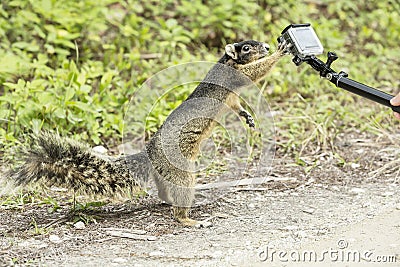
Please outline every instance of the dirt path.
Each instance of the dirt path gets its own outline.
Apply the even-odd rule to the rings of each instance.
[[[328,236],[317,242],[307,242],[301,246],[299,250],[297,250],[300,254],[294,253],[294,259],[301,257],[301,253],[313,251],[317,257],[312,256],[313,261],[309,262],[310,254],[306,254],[306,260],[301,263],[294,262],[290,262],[289,257],[283,257],[282,260],[287,260],[287,267],[296,263],[296,266],[387,266],[400,266],[400,206],[395,208],[389,208],[381,211],[381,213],[371,218],[367,218],[357,223],[335,229],[334,234]],[[284,264],[280,263],[275,266],[281,266]],[[270,267],[275,265],[269,264]],[[259,266],[264,266],[260,263]]]
[[[299,251],[313,249],[318,253],[329,248],[337,249],[338,240],[344,240],[352,250],[370,250],[376,255],[398,255],[400,248],[400,212],[399,208],[400,196],[397,186],[390,185],[364,184],[357,187],[336,186],[332,188],[318,185],[298,188],[282,192],[276,191],[243,191],[226,195],[225,200],[219,205],[213,207],[213,227],[198,229],[180,228],[173,224],[173,231],[158,236],[156,241],[140,241],[127,238],[111,238],[102,230],[106,223],[99,225],[91,225],[83,230],[75,230],[68,227],[61,227],[52,232],[52,236],[56,235],[60,237],[60,243],[56,244],[51,241],[50,234],[26,239],[15,237],[2,238],[2,243],[13,242],[16,254],[20,248],[42,250],[41,256],[35,264],[46,266],[98,266],[102,264],[109,266],[189,266],[266,266],[294,266],[290,263],[282,263],[276,259],[271,262],[271,258],[264,260],[262,252],[267,247],[272,251]],[[201,210],[197,215],[207,218],[211,215]],[[328,261],[321,266],[330,266]],[[130,227],[138,230],[134,223]],[[333,266],[343,266],[342,262]]]

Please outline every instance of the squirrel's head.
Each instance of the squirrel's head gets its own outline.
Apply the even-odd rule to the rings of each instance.
[[[238,43],[230,44],[226,45],[225,50],[225,54],[231,59],[238,64],[247,64],[257,60],[264,57],[268,55],[269,49],[269,45],[262,42],[252,40],[243,41]]]

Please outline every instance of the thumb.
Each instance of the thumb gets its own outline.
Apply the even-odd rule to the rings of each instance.
[[[400,104],[400,93],[398,94],[390,100],[390,103],[394,106],[399,106]]]

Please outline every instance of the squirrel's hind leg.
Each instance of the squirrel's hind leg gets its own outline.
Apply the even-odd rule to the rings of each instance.
[[[194,226],[198,223],[196,220],[190,219],[188,215],[190,208],[188,207],[179,207],[173,206],[172,208],[174,217],[177,221],[186,226]]]

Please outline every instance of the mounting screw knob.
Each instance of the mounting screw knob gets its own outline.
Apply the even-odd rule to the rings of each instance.
[[[326,65],[329,69],[330,67],[333,62],[334,61],[338,59],[338,57],[336,53],[332,52],[328,52],[327,54],[328,58],[326,64]]]
[[[302,63],[303,62],[301,58],[296,55],[292,60],[295,64],[297,66],[301,65]]]

